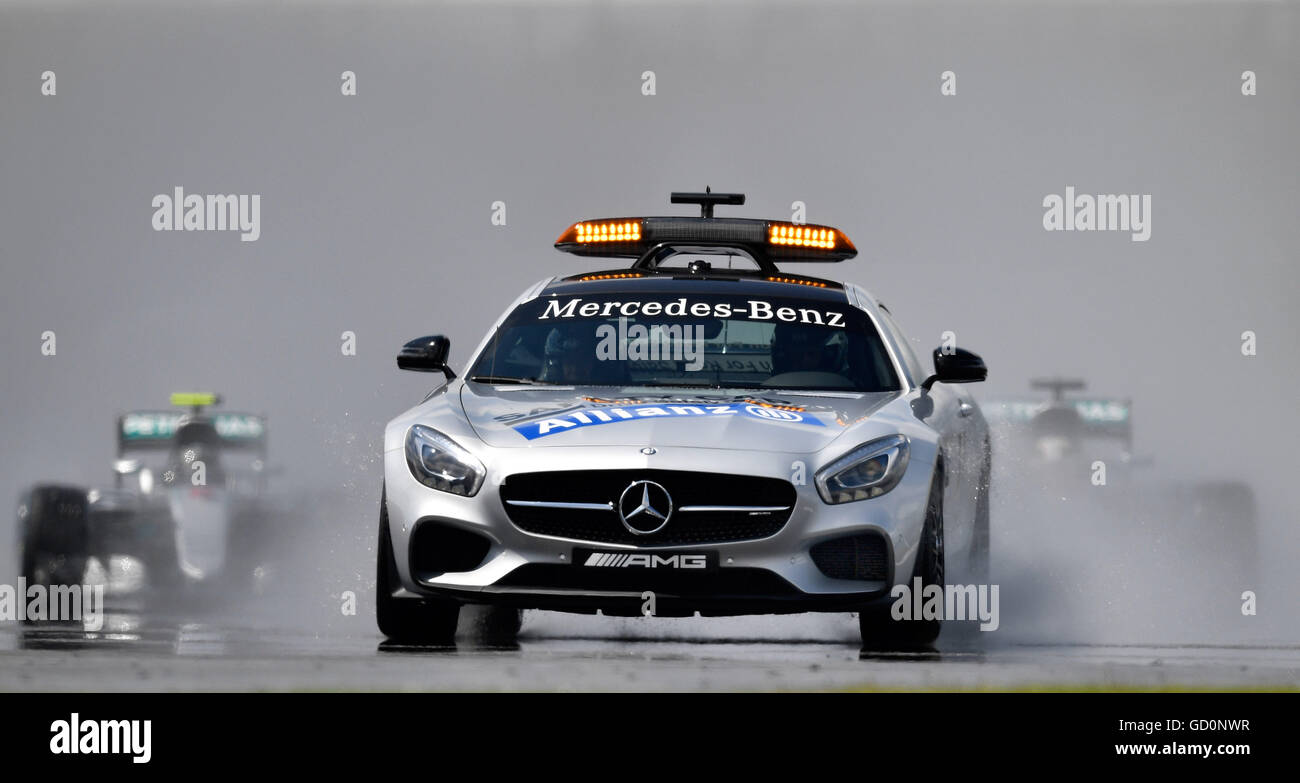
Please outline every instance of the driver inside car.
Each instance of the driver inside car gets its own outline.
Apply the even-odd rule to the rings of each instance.
[[[772,376],[788,373],[803,372],[821,372],[838,373],[838,368],[832,367],[827,354],[825,338],[821,331],[796,324],[779,324],[774,327],[771,345],[772,369]]]

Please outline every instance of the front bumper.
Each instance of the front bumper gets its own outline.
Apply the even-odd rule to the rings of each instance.
[[[413,479],[400,448],[385,454],[386,496],[394,557],[404,591],[410,595],[450,597],[460,602],[613,614],[641,614],[649,592],[654,594],[655,614],[663,616],[757,614],[815,611],[852,611],[887,597],[891,588],[912,574],[925,514],[935,454],[917,443],[906,475],[897,487],[879,498],[831,506],[822,501],[811,479],[819,464],[803,465],[803,483],[793,480],[797,497],[789,520],[778,532],[763,539],[691,545],[645,547],[618,543],[597,543],[525,532],[509,520],[498,489],[508,475],[555,470],[562,460],[564,470],[666,470],[731,473],[791,480],[799,476],[798,455],[699,448],[660,448],[651,456],[629,447],[583,447],[494,450],[485,482],[476,497],[467,498],[427,488]],[[810,554],[815,544],[863,532],[878,535],[885,543],[884,579],[834,579],[824,574]],[[426,524],[465,530],[486,539],[486,553],[472,570],[440,571],[419,567],[411,549],[413,530]],[[714,567],[697,571],[657,568],[592,568],[575,561],[575,549],[607,552],[707,554]]]

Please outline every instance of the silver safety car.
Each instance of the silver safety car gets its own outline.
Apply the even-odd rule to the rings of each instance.
[[[701,215],[600,219],[574,223],[556,242],[557,249],[585,258],[631,258],[630,266],[549,278],[530,286],[498,319],[458,375],[449,367],[447,338],[426,336],[405,344],[396,360],[401,369],[443,373],[446,381],[386,426],[377,570],[377,622],[384,636],[404,642],[452,639],[462,604],[488,605],[489,627],[508,635],[519,629],[519,609],[669,616],[856,611],[864,638],[929,643],[940,631],[939,618],[896,620],[889,609],[898,585],[940,587],[953,564],[982,580],[989,557],[990,434],[978,406],[962,384],[984,380],[988,371],[979,356],[952,346],[934,351],[932,372],[915,356],[891,312],[863,287],[789,272],[789,265],[852,259],[857,249],[833,227],[713,215],[716,205],[744,203],[743,194],[673,193],[672,203],[699,204]]]

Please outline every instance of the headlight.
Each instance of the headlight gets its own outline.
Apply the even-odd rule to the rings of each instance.
[[[876,497],[888,492],[899,483],[905,472],[909,458],[909,441],[904,435],[891,435],[862,445],[823,468],[816,476],[816,482],[819,493],[827,504],[837,504]]]
[[[481,462],[449,438],[435,430],[421,425],[414,425],[408,432],[405,447],[406,458],[410,471],[417,480],[431,488],[464,496],[473,496],[481,486],[485,475],[485,470]]]

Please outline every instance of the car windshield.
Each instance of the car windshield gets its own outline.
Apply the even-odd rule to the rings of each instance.
[[[471,381],[499,384],[530,384],[689,387],[877,392],[900,389],[899,381],[879,334],[865,313],[842,302],[747,295],[680,296],[643,294],[546,296],[521,305],[505,320],[468,374]]]

